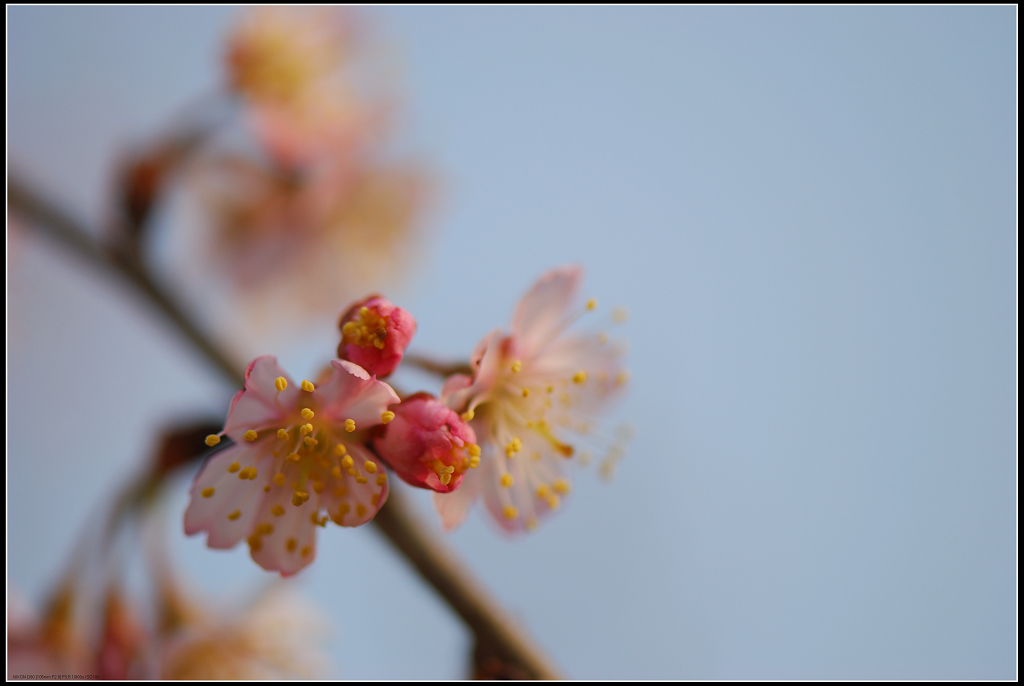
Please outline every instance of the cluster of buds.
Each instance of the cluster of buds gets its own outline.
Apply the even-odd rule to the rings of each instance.
[[[607,334],[579,334],[568,331],[576,318],[597,306],[593,299],[577,310],[575,303],[582,280],[582,269],[574,266],[556,269],[542,276],[518,304],[510,333],[493,331],[477,347],[470,361],[471,375],[456,374],[446,379],[440,399],[424,391],[402,398],[383,380],[397,368],[417,327],[412,315],[376,294],[350,306],[341,317],[338,356],[318,379],[295,382],[270,355],[256,358],[246,370],[245,388],[234,397],[222,432],[207,437],[207,445],[216,446],[225,435],[234,442],[211,457],[195,479],[185,517],[185,533],[208,532],[207,545],[227,549],[244,540],[258,565],[286,576],[298,572],[315,558],[317,528],[330,521],[347,528],[369,522],[387,500],[389,471],[411,485],[434,491],[435,504],[446,529],[460,524],[475,501],[482,497],[489,511],[506,531],[534,529],[541,517],[557,508],[570,489],[566,466],[578,453],[575,443],[592,435],[592,418],[622,389],[627,379],[618,348],[609,344]]]

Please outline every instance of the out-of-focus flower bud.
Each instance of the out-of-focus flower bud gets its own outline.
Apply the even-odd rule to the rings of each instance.
[[[453,411],[438,399],[427,393],[417,393],[394,407],[395,418],[384,428],[383,436],[374,440],[373,446],[379,456],[394,469],[397,475],[409,484],[443,493],[453,491],[461,484],[465,470],[479,466],[480,453],[473,430]]]
[[[356,363],[372,374],[382,377],[391,374],[401,361],[406,348],[416,331],[416,322],[410,313],[378,295],[372,295],[362,301],[354,304],[343,314],[339,322],[342,338],[338,348],[338,357]]]

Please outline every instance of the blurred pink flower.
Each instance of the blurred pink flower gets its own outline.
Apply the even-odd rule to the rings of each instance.
[[[462,413],[477,435],[482,450],[480,468],[467,473],[459,491],[433,497],[446,529],[460,525],[475,500],[481,496],[494,519],[509,532],[534,528],[542,516],[559,507],[561,497],[569,492],[570,484],[565,475],[565,464],[577,454],[570,437],[591,434],[593,419],[624,386],[627,378],[618,349],[608,344],[606,335],[571,333],[568,328],[585,310],[575,305],[582,279],[582,267],[570,266],[554,269],[543,275],[521,299],[514,314],[510,336],[495,330],[480,342],[472,355],[473,376],[457,375],[448,378],[441,395],[449,407]],[[591,310],[597,304],[590,300],[584,309]]]
[[[302,569],[315,558],[316,528],[325,526],[328,518],[341,526],[355,527],[370,521],[388,497],[388,480],[377,457],[364,445],[370,436],[368,430],[395,417],[387,407],[400,401],[392,388],[351,362],[334,360],[326,377],[317,386],[307,380],[297,386],[270,355],[256,358],[247,368],[245,388],[234,396],[223,431],[235,444],[212,457],[197,475],[191,489],[191,500],[185,514],[185,533],[208,532],[207,545],[212,548],[230,548],[245,538],[252,557],[263,568],[288,576]],[[216,445],[220,437],[210,436],[207,444]]]
[[[373,440],[373,446],[379,456],[407,483],[422,488],[428,488],[441,493],[448,493],[458,488],[466,471],[479,465],[480,450],[473,430],[452,410],[439,400],[426,393],[418,393],[407,398],[395,408],[395,419],[383,430],[383,436]]]
[[[401,361],[405,350],[416,331],[416,321],[409,312],[396,306],[381,296],[373,295],[350,306],[338,321],[342,337],[338,349],[338,357],[356,363],[372,374],[382,377],[391,374]]]

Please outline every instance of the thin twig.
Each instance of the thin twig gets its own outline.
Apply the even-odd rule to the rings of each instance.
[[[407,353],[403,358],[403,363],[417,367],[427,372],[435,374],[439,376],[446,377],[455,374],[459,374],[472,375],[473,371],[471,366],[463,362],[457,362],[445,363],[426,356],[414,353]]]
[[[451,551],[417,516],[400,489],[392,489],[387,502],[372,521],[395,547],[438,592],[476,635],[477,642],[487,644],[502,657],[519,665],[533,678],[556,679],[561,677],[552,664]],[[237,387],[244,385],[241,368],[192,320],[170,295],[151,279],[146,269],[130,252],[104,249],[84,227],[14,175],[8,174],[8,209],[24,215],[30,227],[52,238],[94,266],[118,274],[147,299],[196,349],[228,382]],[[421,368],[445,374],[463,370],[456,365],[444,366],[422,358],[414,358]]]

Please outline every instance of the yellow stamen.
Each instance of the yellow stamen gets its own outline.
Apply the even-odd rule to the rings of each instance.
[[[239,471],[240,467],[239,462],[235,461],[228,466],[227,471],[230,473],[234,473],[238,471]]]
[[[248,479],[249,475],[249,467],[248,467],[241,469],[241,470],[238,474],[238,478],[242,480],[244,480]]]
[[[301,435],[305,436],[313,432],[314,428],[311,423],[307,423],[302,425],[299,430]]]
[[[513,478],[511,474],[506,472],[502,474],[500,481],[502,487],[507,488],[511,487],[513,483]]]
[[[575,374],[572,378],[573,382],[577,384],[584,384],[588,377],[588,372],[581,370]]]
[[[216,490],[212,487],[206,487],[201,492],[202,497],[209,498],[213,496]]]
[[[558,493],[563,494],[563,495],[569,493],[571,489],[571,485],[567,480],[563,479],[558,479],[552,484],[552,488]]]
[[[356,507],[356,513],[357,517],[362,517],[366,514],[367,508],[362,503],[358,503]]]
[[[590,298],[586,304],[586,309],[591,311],[597,308],[597,300],[594,298]]]
[[[293,505],[297,507],[303,505],[309,498],[309,494],[306,492],[296,490],[293,494],[292,501]]]
[[[512,505],[504,506],[503,513],[507,519],[512,520],[517,518],[519,513],[517,508]]]
[[[273,478],[274,483],[279,486],[283,486],[286,482],[286,478],[283,473],[277,473]]]
[[[355,431],[356,427],[353,419],[346,419],[344,425],[345,430],[350,433]]]
[[[386,424],[392,421],[395,417],[395,413],[391,411],[386,411],[381,414],[382,423]]]
[[[379,486],[383,486],[387,481],[387,475],[383,472],[376,477],[376,484]]]
[[[365,477],[361,475],[356,475],[355,479],[357,483],[361,484],[365,484],[368,483],[368,479]]]
[[[286,456],[286,460],[293,462],[298,462],[301,460],[301,456],[296,453],[297,452],[293,452]]]
[[[273,533],[274,529],[273,525],[269,523],[261,523],[256,527],[255,532],[257,536],[264,535],[269,535]]]
[[[318,440],[309,436],[305,436],[303,440],[304,444],[310,447],[314,447],[314,446],[318,445]]]
[[[507,444],[505,449],[507,457],[511,458],[519,451],[522,449],[522,444],[521,440],[517,437],[513,437],[511,441]]]
[[[312,392],[315,388],[314,384],[309,381],[304,379],[301,383],[301,389],[307,392]]]
[[[314,492],[318,494],[322,493],[325,488],[325,483],[318,481],[313,481],[313,488]]]
[[[479,445],[475,444],[469,444],[466,448],[466,452],[471,457],[480,457],[481,451]]]
[[[271,486],[269,483],[264,486],[264,492],[270,492],[271,488]]]
[[[380,496],[379,492],[378,494],[373,494],[371,497],[371,503],[374,507],[378,504]]]
[[[465,421],[470,421],[474,418],[475,414],[473,409],[469,409],[461,414],[461,418]]]
[[[339,479],[342,477],[342,471],[340,466],[336,465],[331,468],[331,473],[334,478]]]
[[[560,506],[560,501],[557,495],[552,494],[547,498],[547,503],[550,509],[556,509]]]
[[[290,437],[287,431],[283,428],[278,430],[277,435],[279,439],[287,441]]]
[[[297,547],[297,541],[293,538],[288,538],[286,542],[286,548],[289,553],[293,553]]]
[[[544,483],[538,485],[536,492],[538,498],[543,499],[547,499],[551,494],[549,487]]]
[[[522,366],[522,362],[519,360],[514,360],[511,366],[511,370],[513,373],[517,373],[521,371]]]
[[[232,521],[234,521],[241,517],[241,512],[237,509],[227,515],[227,518]]]
[[[311,548],[308,546],[304,546],[300,552],[301,557],[305,557],[311,554]]]
[[[205,444],[211,447],[216,445],[220,443],[221,439],[217,434],[209,434],[205,439]]]
[[[353,458],[349,455],[345,455],[341,460],[341,464],[342,468],[347,469],[345,470],[352,468],[354,464]]]
[[[300,413],[304,419],[309,420],[314,417],[314,411],[309,408],[303,408]]]
[[[280,376],[275,379],[275,387],[278,392],[284,391],[288,387],[288,383],[286,377]]]
[[[254,430],[249,429],[243,436],[245,440],[251,442],[256,440],[259,434]]]
[[[522,392],[522,397],[526,398],[529,397],[530,393],[529,389],[523,387]]]
[[[246,540],[249,545],[252,552],[259,552],[262,547],[262,543],[261,539],[257,536],[253,535]]]
[[[280,505],[275,505],[271,510],[272,514],[279,517],[284,515],[285,509]]]
[[[438,475],[440,482],[444,485],[449,484],[451,480],[451,473],[443,472]]]
[[[474,469],[478,467],[480,463],[480,456],[472,456],[469,460],[469,468],[474,468]]]
[[[351,509],[349,503],[341,503],[338,509],[339,517],[343,517],[349,513]]]
[[[373,462],[369,461],[366,461],[363,466],[365,471],[370,474],[376,473],[377,469],[377,465]]]
[[[340,457],[345,454],[347,450],[345,446],[339,443],[334,447],[333,451],[336,456]]]

